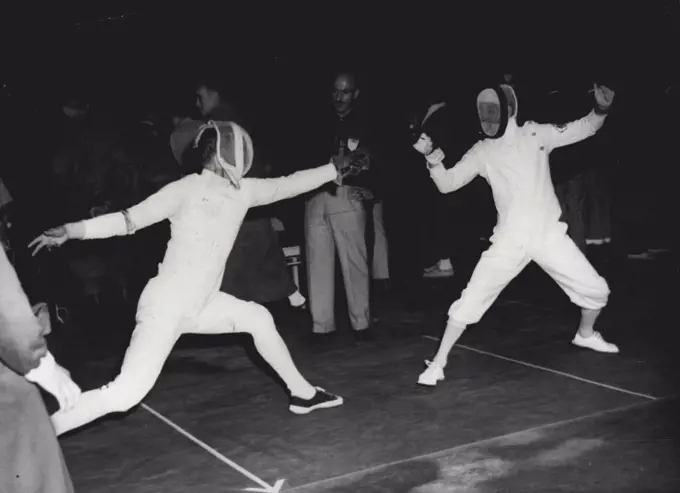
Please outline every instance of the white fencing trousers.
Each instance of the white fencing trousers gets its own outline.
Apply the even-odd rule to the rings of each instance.
[[[378,280],[385,280],[389,279],[389,262],[388,245],[383,213],[384,210],[382,202],[376,202],[373,208],[374,240],[374,244],[372,264],[372,278]]]
[[[596,271],[576,244],[564,233],[552,235],[549,239],[536,247],[531,248],[507,237],[500,237],[481,257],[468,284],[457,301],[453,303],[448,312],[450,321],[462,325],[477,323],[493,303],[504,288],[533,260],[556,281],[574,304],[587,309],[600,309],[606,305],[610,291],[607,282]]]
[[[306,253],[310,309],[313,322],[313,331],[317,333],[328,333],[335,330],[335,252],[337,251],[342,272],[347,300],[350,321],[354,330],[363,330],[369,327],[369,273],[365,235],[365,209],[361,202],[350,197],[348,187],[339,187],[336,195],[326,192],[319,193],[307,201],[305,217]]]
[[[132,335],[119,375],[105,387],[83,393],[75,407],[66,412],[59,411],[52,416],[52,422],[58,435],[88,423],[109,413],[127,411],[142,401],[155,384],[166,361],[177,340],[183,333],[216,334],[235,332],[248,332],[252,334],[258,351],[287,384],[308,385],[297,371],[283,342],[277,332],[271,315],[267,309],[253,302],[246,302],[219,291],[195,319],[188,319],[176,308],[178,304],[168,297],[163,300],[155,300],[137,313],[137,325]]]

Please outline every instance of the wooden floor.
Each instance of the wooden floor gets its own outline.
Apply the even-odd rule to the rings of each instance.
[[[613,292],[608,312],[602,316],[600,330],[623,348],[620,355],[604,355],[569,345],[579,313],[543,275],[530,269],[511,285],[481,323],[467,331],[452,354],[445,381],[432,390],[414,383],[437,344],[447,306],[458,294],[465,279],[428,281],[405,292],[393,293],[376,305],[379,320],[377,341],[355,343],[346,329],[333,342],[319,346],[308,341],[305,317],[280,315],[281,329],[301,370],[314,383],[346,397],[345,406],[298,417],[287,411],[287,396],[278,383],[250,359],[246,350],[231,337],[186,337],[174,351],[158,383],[142,406],[127,415],[102,420],[60,439],[78,492],[237,492],[284,480],[280,491],[361,493],[549,491],[635,492],[680,491],[678,413],[680,405],[675,397],[680,383],[676,353],[673,296],[668,287],[678,283],[678,275],[662,263],[625,263],[608,272]],[[78,378],[85,388],[104,383],[118,365],[116,355],[88,362]]]

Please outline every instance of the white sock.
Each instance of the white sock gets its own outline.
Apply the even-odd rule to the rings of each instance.
[[[305,297],[298,291],[296,291],[288,297],[290,305],[294,307],[299,307],[303,305],[306,301]]]
[[[453,269],[450,257],[445,259],[441,259],[438,263],[438,267],[442,270],[451,270]]]

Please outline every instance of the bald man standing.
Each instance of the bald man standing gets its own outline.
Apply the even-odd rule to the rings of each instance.
[[[331,125],[320,144],[320,152],[325,153],[324,159],[332,158],[346,163],[354,162],[357,155],[369,156],[363,161],[366,165],[354,175],[330,184],[311,197],[307,202],[305,222],[309,295],[314,334],[325,335],[333,333],[336,328],[334,311],[335,295],[335,251],[339,257],[348,305],[350,322],[358,339],[370,338],[369,281],[370,277],[365,233],[366,221],[365,201],[372,200],[375,187],[375,168],[370,164],[369,139],[365,121],[354,107],[360,92],[354,76],[348,73],[341,73],[335,79],[332,93],[334,112],[331,117]]]

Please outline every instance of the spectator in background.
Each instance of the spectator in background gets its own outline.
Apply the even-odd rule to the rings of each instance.
[[[592,159],[596,161],[593,166],[586,170],[583,177],[586,198],[585,241],[592,251],[605,252],[612,239],[612,193],[613,169],[618,163],[618,157],[615,150],[612,146],[611,127],[607,126],[595,142]],[[598,257],[604,259],[607,255],[601,255]]]
[[[425,196],[431,203],[427,210],[431,212],[423,217],[426,230],[422,237],[423,238],[424,258],[426,266],[423,272],[423,278],[435,278],[450,277],[454,275],[451,256],[454,249],[452,230],[452,195],[438,194],[433,191]],[[436,135],[438,141],[447,143],[452,140],[454,131],[448,117],[445,101],[437,101],[432,104],[428,105],[424,113],[412,115],[411,126],[415,140],[424,131],[431,135]],[[443,224],[448,224],[447,229],[439,226]],[[428,187],[433,188],[432,183]]]
[[[426,185],[426,192],[421,200],[424,204],[422,211],[422,251],[425,268],[422,275],[426,278],[444,278],[454,276],[453,255],[458,263],[467,259],[470,254],[479,247],[479,238],[487,233],[484,226],[487,221],[487,204],[486,191],[477,189],[477,185],[487,186],[480,180],[472,187],[457,194],[439,194],[430,179]],[[412,118],[412,139],[417,139],[424,130],[439,141],[448,155],[461,157],[468,148],[479,139],[478,125],[475,120],[476,116],[473,111],[468,111],[459,98],[468,92],[466,88],[462,87],[446,98],[433,98],[425,105],[421,106],[419,115]],[[495,218],[495,208],[491,216]]]
[[[551,174],[555,189],[562,211],[562,219],[568,226],[568,235],[583,253],[586,253],[586,194],[585,173],[597,164],[597,148],[600,136],[596,138],[588,139],[572,145],[555,149],[550,156],[550,164]],[[554,88],[548,92],[545,106],[550,113],[550,119],[558,124],[564,124],[575,119],[576,115],[584,113],[590,98],[590,94],[585,86],[563,84],[559,88]],[[545,121],[549,120],[546,115]]]
[[[306,255],[310,304],[314,335],[326,337],[336,331],[335,309],[335,254],[339,256],[351,325],[357,340],[372,339],[369,300],[370,273],[366,233],[366,202],[373,199],[376,186],[376,178],[366,114],[357,110],[356,104],[360,91],[355,75],[350,73],[340,73],[335,77],[331,94],[332,112],[326,113],[325,118],[316,123],[315,135],[309,145],[314,146],[317,160],[325,161],[331,158],[347,165],[362,155],[364,166],[357,166],[355,175],[329,184],[310,196],[307,202],[305,215]],[[376,251],[375,256],[386,256],[386,252]]]
[[[37,384],[55,396],[62,410],[70,408],[79,398],[80,390],[71,379],[68,372],[57,364],[47,348],[45,338],[49,331],[49,316],[44,306],[39,307],[39,319],[35,316],[16,274],[5,253],[4,249],[0,249],[0,491],[10,493],[70,493],[74,491],[55,433],[39,391],[33,384]]]
[[[248,212],[238,234],[232,251],[227,262],[221,290],[245,301],[253,301],[261,304],[288,299],[289,303],[294,307],[303,307],[306,301],[299,291],[288,269],[282,249],[272,223],[271,208],[259,207]],[[240,113],[222,97],[223,90],[218,82],[206,81],[198,84],[196,92],[196,106],[204,120],[231,121],[243,126],[252,137],[256,148],[253,164],[248,176],[256,178],[265,178],[271,174],[271,170],[263,159],[261,149],[257,143],[257,135],[254,130],[252,123],[244,119]]]
[[[10,245],[9,230],[11,226],[11,218],[9,213],[10,205],[13,200],[12,197],[4,183],[2,177],[0,177],[0,246],[6,250],[8,250]]]
[[[180,167],[174,160],[168,141],[171,127],[160,112],[148,111],[141,113],[129,124],[112,150],[107,156],[110,161],[106,178],[105,194],[108,207],[102,213],[125,209],[145,199],[165,186],[181,177]],[[134,288],[132,299],[136,299],[149,278],[154,276],[163,257],[170,234],[169,225],[162,223],[148,228],[131,238],[119,239],[115,249],[115,256],[105,263],[116,266],[115,272],[126,272],[127,284]]]

